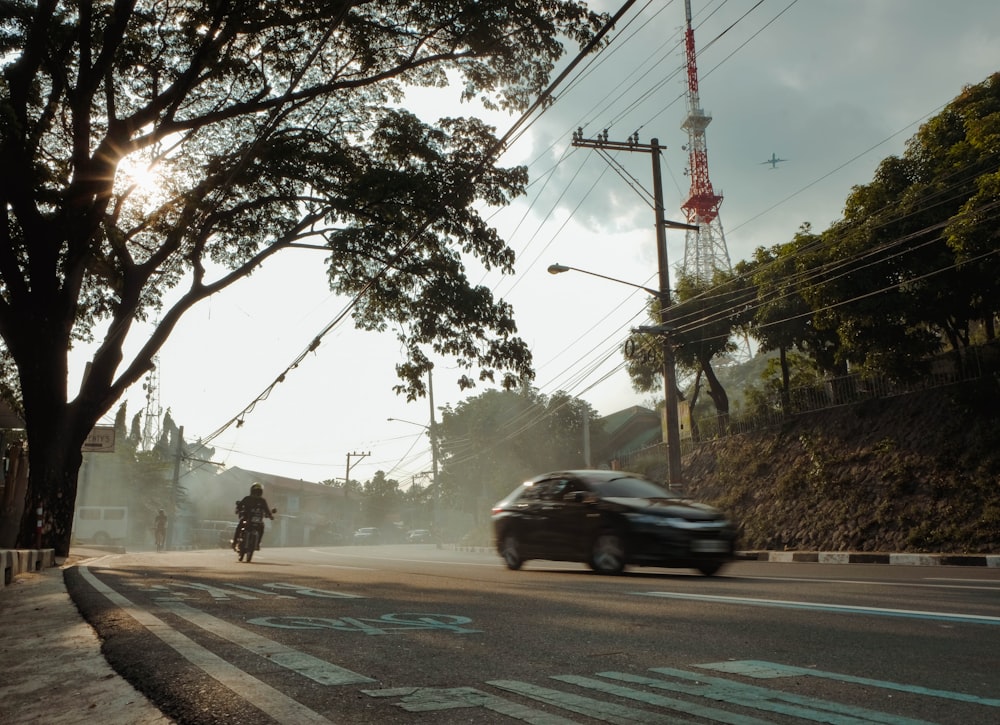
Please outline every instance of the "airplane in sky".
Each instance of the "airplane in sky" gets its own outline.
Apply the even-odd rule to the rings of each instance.
[[[772,152],[772,158],[760,163],[763,165],[770,164],[772,169],[777,168],[777,164],[788,160],[776,157],[776,154]]]

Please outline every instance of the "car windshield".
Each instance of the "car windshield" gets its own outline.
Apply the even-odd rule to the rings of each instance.
[[[620,477],[607,480],[591,481],[590,485],[602,498],[678,498],[675,494],[649,480],[631,477]]]

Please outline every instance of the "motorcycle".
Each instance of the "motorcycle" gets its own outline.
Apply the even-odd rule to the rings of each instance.
[[[249,516],[242,519],[238,528],[234,547],[238,553],[240,562],[244,561],[244,557],[249,564],[252,560],[254,552],[258,549],[264,526],[264,515],[258,507]],[[277,513],[277,508],[272,508],[271,513]]]

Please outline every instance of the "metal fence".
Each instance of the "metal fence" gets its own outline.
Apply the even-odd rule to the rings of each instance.
[[[985,376],[1000,374],[1000,342],[962,350],[961,359],[953,354],[935,359],[928,373],[916,380],[902,381],[885,376],[854,374],[825,380],[816,384],[790,389],[784,406],[778,393],[757,405],[753,411],[734,412],[727,417],[715,415],[703,416],[693,421],[692,426],[695,436],[681,440],[682,455],[691,451],[701,442],[736,434],[774,427],[796,415],[874,400],[894,397],[979,379]],[[617,456],[620,467],[627,470],[635,468],[640,462],[649,462],[659,457],[666,461],[667,443],[657,444],[621,453]]]

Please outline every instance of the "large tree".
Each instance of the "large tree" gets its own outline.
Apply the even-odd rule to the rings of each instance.
[[[517,391],[490,390],[443,409],[440,423],[436,427],[442,464],[440,476],[441,498],[464,510],[473,512],[478,522],[488,513],[490,505],[507,494],[522,481],[548,470],[585,467],[585,430],[589,431],[590,441],[595,451],[603,448],[604,438],[597,427],[588,424],[598,416],[589,404],[562,391],[546,396],[527,386]]]
[[[179,320],[194,304],[244,278],[275,254],[304,242],[327,248],[331,289],[356,299],[353,321],[364,330],[395,330],[404,351],[398,391],[420,395],[429,350],[454,357],[466,369],[509,386],[530,375],[530,355],[517,334],[510,307],[466,278],[462,255],[475,256],[485,267],[512,270],[513,253],[476,211],[479,202],[501,206],[524,189],[525,170],[497,168],[495,131],[475,118],[448,118],[430,125],[405,109],[407,86],[453,87],[462,98],[512,112],[536,102],[567,40],[590,45],[606,20],[571,0],[408,0],[404,1],[290,0],[274,4],[233,0],[4,1],[0,29],[0,189],[5,215],[0,241],[0,357],[6,395],[22,405],[30,450],[29,508],[43,506],[53,525],[44,544],[67,554],[82,443],[94,424],[147,369]],[[68,352],[74,343],[94,340],[98,345],[78,391],[68,391]],[[123,346],[134,323],[160,320],[134,356],[126,360]],[[155,188],[143,183],[143,169],[157,175]]]

